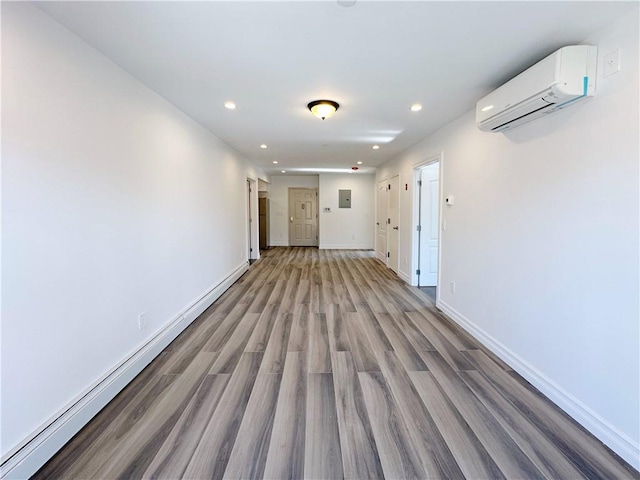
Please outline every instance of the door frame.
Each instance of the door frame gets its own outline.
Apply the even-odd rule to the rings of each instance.
[[[442,263],[442,236],[443,204],[442,197],[443,187],[444,153],[440,152],[413,165],[413,183],[414,187],[412,215],[411,239],[412,251],[411,250],[412,266],[410,278],[412,286],[417,286],[418,282],[418,278],[416,271],[419,267],[419,236],[417,228],[420,222],[419,214],[420,210],[419,200],[420,201],[419,191],[417,183],[420,178],[421,168],[437,162],[439,162],[439,190],[438,197],[439,201],[438,212],[439,219],[438,226],[439,230],[438,241],[438,266],[436,296],[436,306],[440,300]]]
[[[287,192],[287,201],[288,209],[287,207],[288,214],[287,219],[292,218],[290,207],[291,209],[291,190],[308,190],[316,192],[316,210],[315,215],[316,239],[315,244],[310,247],[319,247],[319,238],[320,234],[319,229],[319,187],[288,187]],[[287,220],[288,228],[288,245],[291,246],[292,242],[292,221]]]

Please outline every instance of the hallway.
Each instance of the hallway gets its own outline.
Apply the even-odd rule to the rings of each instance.
[[[638,474],[515,373],[440,314],[425,293],[406,285],[368,251],[269,248],[241,279],[191,325],[34,477],[45,478],[387,478],[636,478]]]

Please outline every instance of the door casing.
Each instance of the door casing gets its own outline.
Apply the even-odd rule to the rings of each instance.
[[[418,260],[418,251],[419,247],[417,227],[420,221],[418,204],[419,198],[417,186],[417,182],[420,177],[420,169],[425,166],[437,162],[439,163],[439,192],[438,197],[439,201],[438,214],[438,263],[436,299],[436,306],[440,299],[441,274],[443,267],[442,261],[443,255],[443,243],[442,239],[443,235],[443,203],[442,198],[443,194],[444,162],[444,156],[443,151],[429,157],[413,165],[414,183],[413,209],[411,230],[412,234],[411,253],[412,258],[411,285],[417,286],[418,282],[416,271],[419,267]]]

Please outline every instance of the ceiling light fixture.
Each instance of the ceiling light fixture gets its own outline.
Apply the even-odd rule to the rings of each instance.
[[[286,173],[286,170],[281,170],[281,173]]]
[[[416,112],[421,110],[422,109],[422,105],[417,103],[415,104],[414,104],[410,107],[411,111]]]
[[[373,145],[372,148],[374,150],[378,150],[380,147],[377,145]]]
[[[224,103],[225,108],[232,110],[236,108],[236,104],[234,102],[228,101]]]
[[[265,144],[261,144],[260,147],[262,149],[266,149],[267,147],[267,145]]]
[[[318,100],[316,101],[310,102],[307,106],[313,115],[324,120],[332,116],[336,112],[340,105],[337,102],[329,100]]]
[[[275,161],[274,159],[273,164],[278,164],[279,163],[276,159]]]
[[[361,161],[358,161],[357,164],[360,165],[364,162]]]

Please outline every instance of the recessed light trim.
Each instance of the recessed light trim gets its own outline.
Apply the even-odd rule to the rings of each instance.
[[[228,101],[224,103],[225,108],[232,110],[236,108],[236,104],[235,103],[231,101]]]
[[[261,150],[262,149],[266,149],[268,148],[266,144],[265,145],[264,143],[260,145]]]
[[[410,109],[411,111],[416,112],[422,110],[422,105],[418,103],[414,104],[410,107]]]
[[[281,173],[286,173],[286,170],[281,170]]]
[[[364,163],[361,161],[357,161],[357,165],[361,165]]]
[[[276,164],[280,163],[276,160],[275,160],[271,163]]]
[[[381,148],[380,147],[379,145],[373,145],[372,148],[373,150],[377,150]]]

